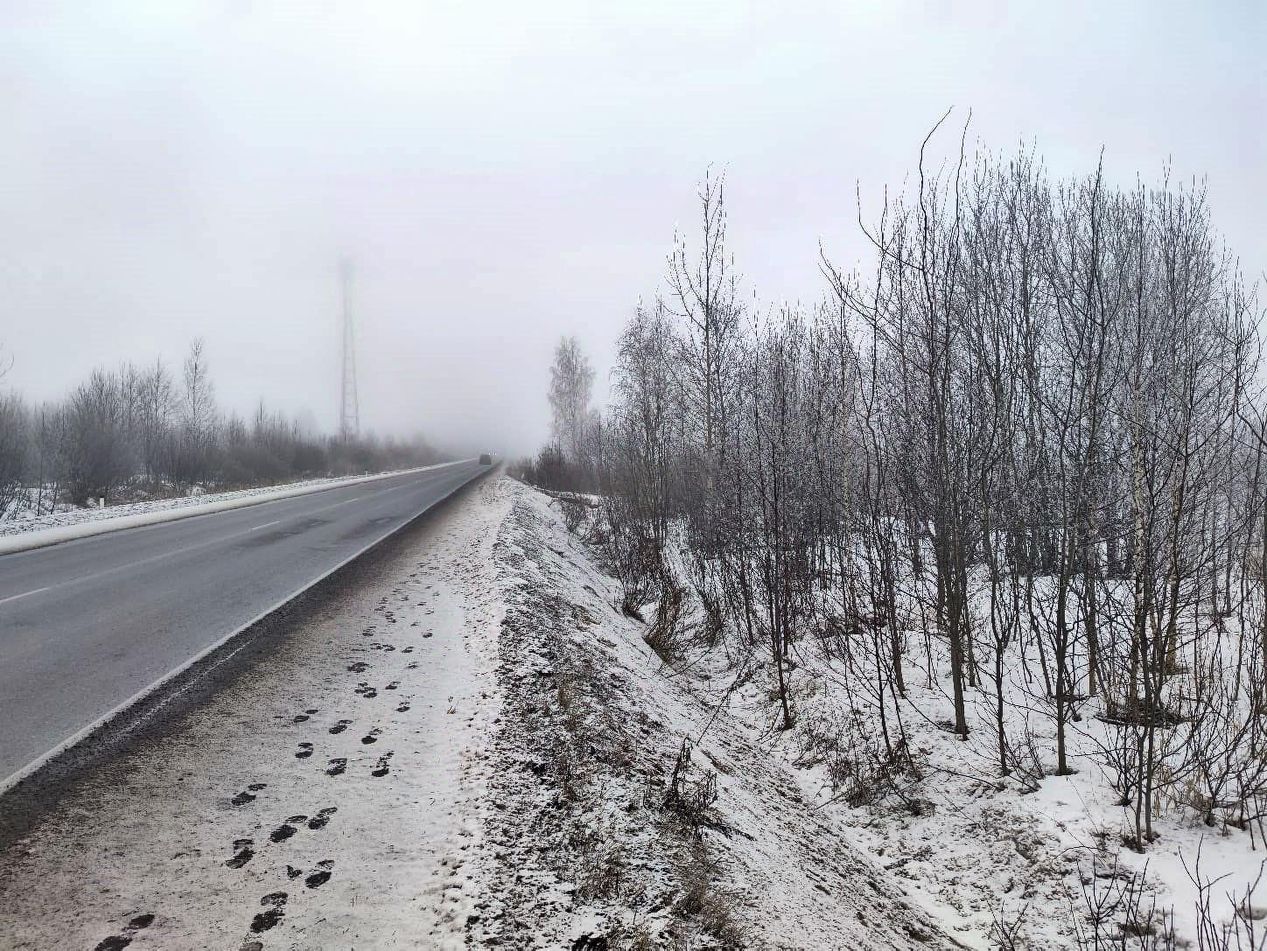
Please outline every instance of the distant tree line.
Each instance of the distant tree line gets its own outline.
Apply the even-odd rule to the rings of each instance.
[[[654,636],[667,641],[682,594],[665,552],[681,530],[709,637],[728,637],[763,663],[783,728],[797,721],[795,680],[804,650],[833,658],[854,701],[872,712],[873,734],[836,738],[849,750],[860,788],[914,768],[904,726],[909,678],[946,684],[949,732],[988,731],[995,771],[1031,782],[1069,770],[1068,733],[1091,714],[1106,726],[1098,758],[1127,817],[1126,842],[1142,851],[1154,837],[1157,812],[1176,805],[1224,827],[1259,822],[1267,803],[1267,404],[1262,387],[1260,306],[1211,222],[1203,186],[1170,181],[1114,188],[1100,171],[1054,181],[1033,153],[966,155],[958,138],[959,154],[930,172],[923,148],[909,196],[886,198],[875,220],[859,223],[872,254],[859,271],[820,258],[827,289],[816,306],[789,305],[758,312],[745,300],[728,246],[723,181],[710,175],[699,189],[699,234],[676,238],[660,294],[633,314],[620,339],[614,404],[601,420],[576,411],[574,398],[555,400],[556,439],[521,473],[545,486],[601,492],[604,515],[598,537],[626,586],[629,609],[652,599],[661,605]],[[566,345],[555,359],[556,374],[583,380]]]
[[[178,373],[173,373],[161,360],[142,367],[127,362],[116,369],[96,369],[62,400],[33,406],[14,393],[0,391],[0,513],[47,512],[59,503],[82,505],[104,498],[108,502],[185,493],[191,490],[216,490],[265,485],[306,478],[377,471],[433,462],[440,456],[421,439],[402,441],[372,437],[344,440],[315,434],[280,412],[270,412],[261,404],[249,419],[219,409],[202,341],[194,341]]]

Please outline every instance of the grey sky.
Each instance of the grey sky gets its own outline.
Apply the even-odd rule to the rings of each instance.
[[[547,363],[557,335],[575,331],[605,377],[615,336],[638,297],[653,294],[676,223],[693,224],[692,185],[710,162],[727,168],[733,243],[741,270],[763,301],[812,300],[822,291],[816,259],[820,237],[843,264],[862,253],[853,224],[855,183],[873,210],[884,185],[901,186],[928,126],[950,105],[974,107],[973,133],[994,149],[1033,139],[1056,174],[1092,166],[1102,143],[1113,178],[1155,177],[1169,155],[1177,177],[1207,174],[1215,221],[1254,277],[1267,265],[1266,15],[1261,4],[975,3],[332,3],[22,3],[0,0],[0,343],[15,364],[5,382],[35,399],[57,396],[96,364],[162,356],[175,366],[191,337],[205,337],[222,403],[246,411],[259,399],[333,427],[337,402],[337,256],[356,258],[363,422],[380,430],[421,429],[438,440],[525,450],[545,436]]]

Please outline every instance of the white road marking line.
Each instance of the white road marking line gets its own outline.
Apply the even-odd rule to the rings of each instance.
[[[5,598],[0,599],[0,605],[14,601],[49,590],[48,586],[43,587]]]
[[[359,501],[361,497],[353,497],[355,498],[348,499],[326,506],[313,510],[307,513],[300,513],[308,515],[315,514],[319,512],[323,512],[352,502]]]
[[[255,531],[275,525],[280,523],[283,519],[279,519],[264,524],[253,527],[250,531]]]

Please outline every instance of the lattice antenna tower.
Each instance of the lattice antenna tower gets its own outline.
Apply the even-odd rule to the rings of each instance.
[[[344,441],[359,436],[359,408],[357,392],[354,323],[351,296],[353,269],[351,259],[343,258],[340,262],[340,272],[342,291],[342,354],[340,436]]]

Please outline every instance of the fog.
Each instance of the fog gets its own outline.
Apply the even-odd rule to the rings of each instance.
[[[736,261],[762,302],[814,298],[823,288],[816,264],[820,240],[839,263],[861,256],[854,189],[873,214],[886,184],[896,189],[912,171],[922,136],[949,106],[974,109],[970,135],[996,149],[1034,142],[1054,174],[1093,167],[1103,144],[1107,173],[1116,180],[1155,179],[1167,157],[1178,180],[1207,174],[1213,217],[1252,278],[1266,263],[1265,13],[1253,2],[1212,9],[1152,3],[1033,5],[902,3],[848,11],[845,4],[613,4],[6,3],[0,36],[0,280],[0,348],[11,367],[3,382],[33,400],[57,397],[96,365],[161,357],[176,367],[192,337],[204,337],[222,406],[247,412],[258,400],[334,429],[338,407],[339,256],[353,258],[362,426],[382,432],[423,432],[442,446],[528,451],[548,433],[546,386],[551,348],[560,334],[576,333],[606,382],[616,332],[640,297],[653,296],[676,225],[692,227],[694,183],[711,163],[725,169]]]

